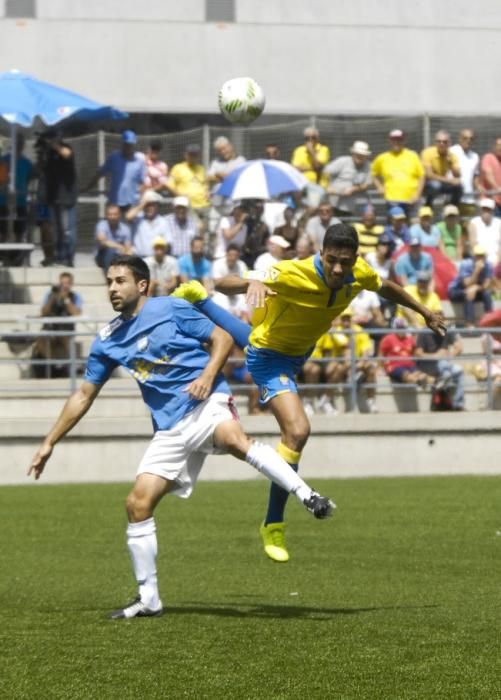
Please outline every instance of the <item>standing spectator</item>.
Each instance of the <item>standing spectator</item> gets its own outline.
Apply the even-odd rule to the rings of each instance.
[[[441,390],[451,395],[451,406],[452,410],[460,411],[464,410],[464,369],[452,359],[462,353],[462,343],[459,334],[453,330],[449,330],[444,337],[440,337],[430,331],[426,331],[418,335],[415,354],[418,358],[417,365],[420,370],[428,375],[435,377],[435,390]]]
[[[326,165],[323,172],[329,179],[327,190],[330,201],[336,213],[341,216],[352,215],[355,209],[356,198],[366,193],[372,183],[369,159],[371,153],[368,143],[361,141],[355,141],[350,150],[350,155],[340,156]]]
[[[265,147],[264,154],[264,158],[271,160],[281,160],[281,155],[279,147],[275,144],[269,144]]]
[[[394,247],[397,250],[404,245],[408,243],[410,239],[409,228],[407,224],[407,217],[403,208],[399,206],[393,206],[388,210],[389,220],[389,224],[385,226],[385,234],[389,235],[392,239]]]
[[[176,197],[181,196],[187,197],[192,210],[203,219],[206,217],[210,205],[206,171],[200,161],[201,153],[201,147],[197,144],[188,144],[185,150],[183,161],[174,165],[170,172],[168,183],[168,188]]]
[[[437,226],[433,222],[433,210],[428,206],[423,206],[418,210],[419,222],[414,224],[410,228],[410,238],[419,238],[422,246],[434,248],[438,248],[440,243],[440,232]]]
[[[200,221],[189,214],[189,200],[187,196],[176,196],[173,201],[173,212],[169,214],[165,217],[166,229],[166,240],[170,244],[171,254],[177,258],[181,256],[189,254],[192,240],[201,233]]]
[[[501,216],[501,137],[497,137],[494,144],[493,151],[484,155],[481,160],[480,167],[480,190],[483,195],[494,198],[496,209],[496,215]]]
[[[204,257],[204,242],[202,238],[197,236],[191,240],[190,249],[190,253],[180,257],[178,261],[181,282],[187,282],[191,280],[197,280],[205,287],[208,292],[212,291],[212,287],[210,275],[211,271],[211,265],[208,259]]]
[[[159,202],[161,198],[158,194],[150,190],[146,190],[143,195],[140,202],[136,206],[129,208],[126,214],[126,221],[132,222],[133,230],[133,245],[136,255],[145,258],[153,255],[153,240],[160,237],[167,241],[168,229],[165,217],[159,215]]]
[[[82,190],[85,191],[91,189],[101,177],[109,176],[108,202],[116,204],[121,208],[122,212],[126,212],[129,208],[138,204],[147,174],[145,158],[144,154],[136,151],[137,137],[134,131],[128,129],[122,133],[121,142],[121,148],[112,152]]]
[[[354,224],[354,226],[357,232],[359,241],[359,254],[365,257],[366,253],[374,252],[379,238],[384,232],[384,226],[376,223],[376,217],[374,209],[371,204],[367,204],[363,211],[362,221]]]
[[[487,258],[492,265],[496,266],[499,260],[499,256],[501,241],[501,219],[495,215],[496,205],[494,199],[482,198],[479,204],[481,214],[471,219],[469,226],[469,243],[471,251],[478,244],[486,250]]]
[[[475,317],[474,302],[482,302],[486,313],[492,310],[492,301],[491,288],[493,276],[493,266],[487,259],[486,250],[481,244],[476,244],[473,249],[473,258],[467,258],[461,262],[456,278],[449,284],[448,293],[449,299],[453,302],[462,302],[464,306],[464,317],[467,325],[474,327]]]
[[[149,149],[146,155],[145,163],[146,165],[146,175],[144,181],[144,185],[146,189],[150,189],[156,192],[162,192],[167,189],[167,180],[168,168],[167,163],[160,159],[160,155],[162,148],[161,140],[155,139],[150,142]]]
[[[267,244],[270,234],[268,226],[264,218],[264,204],[262,200],[249,200],[245,203],[248,207],[249,215],[246,220],[246,224],[248,231],[246,240],[242,255],[242,258],[249,268],[253,268],[256,258],[267,250]]]
[[[411,297],[420,303],[425,304],[431,311],[439,313],[443,310],[440,299],[436,293],[431,289],[432,277],[431,271],[419,271],[416,276],[416,284],[408,284],[403,288]],[[423,328],[427,325],[422,321],[422,317],[410,309],[403,307],[399,307],[397,313],[397,317],[405,317],[413,327],[419,328]]]
[[[463,239],[463,231],[459,219],[459,209],[454,205],[450,204],[445,206],[443,210],[443,220],[436,225],[440,235],[439,248],[441,252],[455,262],[460,261],[463,257],[464,250]]]
[[[176,287],[179,283],[179,271],[177,259],[172,256],[167,254],[168,245],[163,238],[159,237],[154,239],[152,244],[153,252],[152,256],[145,258],[145,261],[150,271],[150,284],[148,288],[148,296],[165,296],[170,294]]]
[[[291,206],[287,206],[283,212],[284,224],[274,227],[273,234],[275,235],[279,235],[289,242],[290,247],[289,252],[293,257],[296,253],[296,245],[300,234],[298,225],[294,223],[294,210]]]
[[[47,145],[43,136],[39,136],[34,145],[36,156],[35,170],[37,178],[36,203],[36,222],[39,228],[41,245],[44,257],[40,264],[45,267],[54,265],[54,239],[50,217],[50,211],[47,202],[47,176],[46,167]]]
[[[290,247],[288,241],[281,236],[277,235],[272,235],[268,240],[267,246],[268,250],[260,255],[256,260],[253,269],[257,272],[264,273],[268,268],[284,259],[288,248]]]
[[[22,242],[27,228],[27,209],[28,186],[35,173],[32,161],[23,154],[25,143],[23,134],[18,134],[16,142],[15,167],[15,215],[13,226],[13,231],[16,242]],[[0,186],[0,243],[6,243],[9,230],[9,217],[14,214],[9,207],[9,196],[8,187],[10,178],[11,152],[0,157],[0,168],[4,174]],[[13,253],[3,256],[4,262],[11,265],[18,265],[23,263],[24,254]]]
[[[295,167],[304,175],[309,182],[307,198],[310,206],[316,207],[325,194],[328,183],[327,175],[323,171],[330,158],[330,151],[328,147],[319,142],[319,133],[317,129],[313,127],[307,127],[304,131],[304,137],[305,143],[295,148],[292,155],[291,163]]]
[[[433,260],[430,254],[422,251],[420,237],[413,237],[410,241],[409,251],[401,254],[397,259],[395,266],[395,273],[399,279],[400,283],[404,287],[409,284],[415,284],[417,280],[417,273],[423,271],[433,273]]]
[[[425,191],[426,205],[432,208],[435,197],[440,194],[448,195],[452,204],[459,206],[462,196],[461,173],[458,157],[450,149],[450,136],[447,131],[441,130],[436,133],[434,146],[430,146],[422,151],[422,159],[426,177]]]
[[[247,266],[240,258],[240,249],[236,244],[230,243],[227,248],[225,257],[221,259],[214,261],[212,267],[212,279],[219,279],[228,275],[235,275],[242,278],[248,270]]]
[[[230,243],[235,244],[241,251],[246,243],[248,232],[247,220],[249,217],[249,212],[246,206],[240,202],[234,202],[232,213],[228,216],[223,216],[220,221],[217,231],[213,259],[218,260],[225,257],[226,251]]]
[[[433,385],[435,381],[434,377],[423,372],[419,369],[416,363],[412,358],[416,347],[416,339],[407,332],[408,325],[405,318],[398,317],[393,320],[392,326],[395,332],[387,334],[380,343],[380,352],[383,357],[388,358],[383,364],[386,373],[394,383],[413,384],[417,384],[424,387]]]
[[[386,201],[387,207],[390,208],[397,205],[404,209],[405,213],[409,216],[414,205],[420,200],[424,185],[424,169],[417,153],[405,147],[405,136],[403,131],[399,129],[394,129],[389,134],[390,150],[382,153],[375,158],[372,165],[372,174],[376,188]]]
[[[303,260],[313,255],[313,247],[310,239],[307,235],[303,235],[298,238],[296,245],[296,255],[295,260]]]
[[[130,227],[122,221],[120,208],[114,204],[106,205],[105,218],[97,223],[95,232],[95,236],[97,247],[95,258],[96,263],[106,273],[112,260],[116,255],[131,254],[132,248]]]
[[[394,247],[394,243],[392,237],[384,232],[379,238],[374,252],[368,253],[364,258],[379,275],[381,279],[387,279],[396,282],[396,277],[394,263],[391,257]],[[382,314],[385,319],[392,318],[394,315],[396,305],[383,297],[378,296]]]
[[[475,193],[479,186],[479,181],[480,167],[478,154],[472,149],[472,145],[474,138],[474,133],[472,129],[465,128],[459,134],[458,144],[451,146],[450,151],[457,157],[461,175],[462,194],[461,201],[461,208],[464,214],[471,214],[470,209],[475,203]]]
[[[216,156],[211,163],[207,174],[209,183],[216,185],[223,181],[235,168],[245,163],[246,159],[241,155],[237,155],[234,146],[228,138],[224,136],[220,136],[214,140],[213,146]]]
[[[318,208],[318,214],[309,219],[306,225],[305,233],[310,238],[315,253],[322,249],[324,236],[327,229],[332,225],[341,223],[339,219],[334,216],[332,205],[328,202],[322,202]]]

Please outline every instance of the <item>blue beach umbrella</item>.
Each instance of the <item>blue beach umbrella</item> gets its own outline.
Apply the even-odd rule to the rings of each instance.
[[[308,184],[308,180],[294,167],[285,161],[257,159],[249,161],[233,170],[215,190],[214,194],[234,200],[247,199],[272,199],[284,193],[303,190]]]

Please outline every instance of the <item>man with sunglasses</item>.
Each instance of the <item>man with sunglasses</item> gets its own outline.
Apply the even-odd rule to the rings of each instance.
[[[427,206],[432,207],[435,197],[440,194],[448,195],[451,204],[459,206],[462,194],[461,173],[458,157],[450,149],[450,136],[448,132],[441,130],[436,133],[435,140],[435,145],[425,148],[422,152],[421,157],[425,171],[426,181],[424,192]]]

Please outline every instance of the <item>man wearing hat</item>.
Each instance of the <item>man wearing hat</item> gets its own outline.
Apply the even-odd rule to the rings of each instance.
[[[189,198],[185,195],[177,195],[173,201],[173,211],[165,217],[165,222],[167,230],[166,239],[169,243],[171,247],[171,254],[177,258],[190,253],[191,240],[201,234],[203,227],[200,220],[191,215],[189,208]]]
[[[384,198],[389,208],[395,205],[401,205],[408,217],[414,204],[418,202],[422,194],[424,183],[424,169],[417,153],[405,147],[405,136],[403,131],[399,129],[394,129],[389,134],[390,149],[376,157],[372,165],[372,174],[376,188]]]
[[[464,306],[464,316],[466,323],[470,326],[474,326],[475,318],[474,302],[483,302],[484,312],[492,311],[492,300],[491,287],[493,279],[493,266],[487,259],[487,250],[480,244],[476,244],[473,248],[473,258],[462,259],[456,278],[449,284],[448,293],[449,299],[453,302],[462,302]]]
[[[479,215],[471,219],[469,226],[469,236],[470,250],[478,244],[485,249],[487,258],[494,267],[499,260],[499,253],[501,242],[501,219],[495,216],[496,204],[493,198],[482,198],[479,203],[480,211]]]
[[[419,238],[422,246],[434,248],[438,248],[440,241],[440,233],[437,227],[433,222],[433,210],[428,206],[421,206],[418,211],[419,221],[410,227],[410,238]]]
[[[356,198],[363,196],[372,183],[369,159],[371,153],[368,143],[361,141],[355,141],[350,150],[350,155],[341,156],[332,161],[325,167],[324,172],[329,179],[327,190],[331,203],[339,216],[352,214],[355,208]]]
[[[168,248],[168,244],[163,237],[157,237],[152,241],[153,255],[145,258],[145,261],[150,271],[150,284],[148,290],[148,296],[163,296],[168,295],[175,289],[179,282],[179,270],[177,260],[172,256],[167,254]]]
[[[400,284],[404,287],[409,284],[415,284],[417,280],[417,273],[421,271],[433,273],[433,260],[430,254],[422,251],[421,242],[419,237],[415,236],[410,239],[409,251],[401,254],[398,258],[395,265],[395,272],[400,281]]]
[[[420,370],[415,361],[411,359],[415,352],[416,340],[408,331],[408,323],[404,317],[395,317],[392,323],[394,331],[385,336],[380,343],[379,351],[381,355],[387,359],[382,363],[386,373],[393,383],[412,384],[417,384],[423,387],[433,386],[435,378]]]
[[[412,298],[420,304],[424,305],[433,312],[439,314],[443,311],[439,296],[431,289],[432,277],[432,273],[429,271],[417,271],[415,284],[408,284],[403,288]],[[413,327],[425,328],[426,324],[421,315],[417,314],[409,308],[398,306],[397,317],[405,317]]]
[[[443,220],[436,225],[440,235],[439,248],[441,252],[454,262],[462,260],[464,251],[463,238],[463,231],[459,219],[459,209],[455,205],[449,204],[444,207],[443,212]]]
[[[448,195],[452,204],[459,206],[462,194],[461,174],[458,157],[450,149],[450,136],[447,131],[441,130],[436,133],[435,144],[424,149],[421,155],[426,177],[425,191],[426,205],[432,207],[435,197],[440,194]]]
[[[392,238],[394,249],[398,249],[409,242],[410,239],[409,228],[407,224],[407,216],[404,209],[400,206],[396,205],[391,207],[388,212],[389,222],[385,227],[384,233]]]
[[[168,180],[168,188],[174,196],[186,196],[193,211],[203,218],[206,214],[209,207],[209,198],[207,177],[205,169],[200,161],[201,153],[200,145],[192,143],[187,145],[184,155],[184,160],[174,165],[170,172]]]
[[[165,218],[159,214],[159,204],[162,199],[160,195],[151,190],[146,190],[143,195],[140,202],[136,206],[129,208],[126,214],[126,220],[132,225],[133,239],[133,245],[136,255],[145,258],[153,255],[153,242],[156,238],[160,237],[166,240],[167,236],[167,228]]]
[[[254,269],[255,271],[264,273],[271,267],[285,258],[285,252],[290,246],[289,242],[286,239],[279,235],[271,235],[267,242],[267,252],[259,255],[254,264]]]

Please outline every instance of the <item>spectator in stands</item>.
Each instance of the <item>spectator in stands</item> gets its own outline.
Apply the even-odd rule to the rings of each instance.
[[[176,196],[184,196],[188,198],[191,209],[201,218],[205,219],[210,205],[206,171],[200,161],[201,153],[201,147],[197,144],[190,144],[186,147],[183,161],[174,165],[170,172],[168,183],[169,190]]]
[[[482,198],[479,203],[480,211],[480,215],[472,218],[469,224],[469,245],[471,251],[477,244],[485,249],[488,261],[494,266],[498,264],[501,241],[501,219],[495,215],[496,205],[494,200],[489,198]]]
[[[365,257],[366,253],[374,252],[379,238],[384,232],[384,226],[380,224],[376,223],[376,217],[374,208],[371,204],[367,204],[363,210],[362,221],[354,224],[354,226],[357,232],[359,241],[359,254]]]
[[[126,220],[132,224],[133,230],[133,246],[136,254],[141,257],[145,258],[153,255],[153,242],[156,238],[160,237],[167,240],[168,228],[165,217],[159,215],[159,203],[162,199],[158,194],[151,190],[146,190],[142,196],[139,204],[129,208],[126,214]]]
[[[310,238],[306,235],[301,235],[298,239],[296,243],[296,260],[303,260],[313,255],[313,246]]]
[[[432,290],[432,273],[429,271],[417,271],[415,284],[408,284],[403,288],[411,297],[420,303],[425,304],[432,312],[442,312],[442,306],[439,296]],[[399,306],[397,313],[397,317],[405,317],[412,326],[416,328],[424,328],[426,325],[421,316],[410,309]]]
[[[95,231],[95,236],[97,247],[95,258],[96,263],[106,273],[113,258],[117,255],[125,254],[130,255],[132,250],[131,233],[129,226],[121,220],[121,212],[119,207],[114,204],[106,205],[105,218],[97,223]]]
[[[440,235],[439,248],[441,252],[455,262],[459,262],[463,257],[464,250],[463,239],[463,231],[459,219],[459,210],[455,205],[449,204],[444,207],[443,212],[443,220],[436,225]]]
[[[423,387],[432,386],[435,381],[434,377],[425,373],[419,369],[416,363],[412,358],[416,347],[416,339],[407,332],[408,324],[405,318],[397,317],[393,321],[392,325],[394,332],[387,335],[381,340],[379,351],[383,357],[389,358],[382,363],[386,373],[393,383],[416,384]]]
[[[495,397],[501,393],[501,341],[496,333],[486,333],[481,336],[481,349],[485,356],[488,354],[490,345],[490,353],[493,356],[489,359],[485,359],[473,367],[473,373],[478,381],[486,381],[490,373],[493,383],[493,388]]]
[[[191,240],[190,247],[190,253],[180,257],[178,261],[181,282],[187,282],[191,280],[196,280],[203,284],[208,292],[212,292],[211,273],[211,263],[204,255],[204,243],[203,238],[197,236]]]
[[[109,178],[108,199],[109,203],[117,204],[124,213],[131,207],[139,203],[147,174],[145,157],[143,153],[136,151],[137,137],[134,131],[126,130],[122,133],[121,142],[121,148],[112,152],[82,190],[86,191],[94,187],[100,178],[105,176]]]
[[[405,147],[405,136],[403,131],[399,129],[394,129],[389,134],[390,150],[380,154],[374,160],[372,166],[372,174],[376,188],[384,198],[389,209],[397,204],[403,209],[408,217],[414,205],[420,200],[424,185],[424,169],[417,153]]]
[[[332,205],[327,201],[323,201],[318,208],[318,214],[309,219],[306,225],[305,233],[311,240],[314,252],[317,252],[321,250],[323,245],[323,241],[327,228],[335,224],[341,223],[339,218],[334,216]]]
[[[320,143],[319,138],[319,131],[313,127],[307,127],[304,131],[304,143],[294,149],[291,160],[292,165],[296,167],[306,178],[309,182],[308,193],[308,198],[309,206],[316,207],[324,196],[328,181],[327,175],[323,171],[330,158],[330,149],[325,145]]]
[[[248,269],[247,265],[240,259],[240,248],[235,243],[230,243],[227,248],[225,257],[214,261],[212,267],[212,279],[219,279],[228,275],[235,275],[243,278]]]
[[[461,261],[456,278],[449,284],[448,293],[449,299],[453,302],[462,302],[464,306],[464,317],[468,326],[474,326],[475,318],[474,302],[483,302],[484,312],[492,311],[492,299],[491,288],[493,276],[493,267],[487,258],[486,249],[480,244],[476,244],[473,248],[473,258],[468,258]]]
[[[237,155],[234,146],[228,138],[224,136],[220,136],[214,140],[213,146],[216,156],[211,163],[207,175],[209,183],[218,185],[221,182],[237,167],[245,163],[246,159],[241,155]]]
[[[422,206],[418,211],[419,221],[410,227],[410,238],[419,238],[422,246],[434,248],[438,248],[440,243],[440,232],[437,226],[433,222],[433,210],[428,206]]]
[[[156,192],[164,192],[167,188],[167,180],[168,168],[167,163],[161,160],[160,155],[162,148],[162,142],[158,139],[153,139],[150,143],[148,151],[146,155],[146,175],[143,186],[147,189],[151,189]]]
[[[355,141],[350,150],[350,155],[340,156],[326,165],[324,172],[329,181],[327,187],[330,201],[337,215],[342,216],[348,216],[354,213],[356,206],[356,199],[364,196],[372,183],[369,159],[371,152],[368,144],[363,141]]]
[[[501,217],[501,137],[497,137],[494,144],[493,151],[484,155],[481,159],[480,166],[480,190],[484,197],[491,197],[495,201],[496,209],[496,215]]]
[[[39,228],[40,236],[40,241],[44,257],[41,262],[42,266],[46,267],[54,265],[55,249],[53,231],[50,219],[50,211],[47,202],[47,176],[45,163],[47,150],[45,141],[43,137],[38,137],[34,145],[36,156],[35,170],[37,179],[36,198],[36,223]]]
[[[34,345],[32,357],[35,360],[50,360],[52,364],[42,365],[33,365],[33,371],[36,378],[68,377],[70,373],[70,366],[61,362],[70,358],[70,336],[45,336],[38,338]],[[41,317],[66,318],[80,316],[82,308],[82,297],[73,290],[74,279],[72,273],[64,272],[59,275],[59,283],[51,288],[45,295],[41,309]],[[54,321],[42,325],[42,331],[74,331],[74,323],[60,323]]]
[[[179,271],[178,262],[176,258],[168,254],[168,245],[164,238],[160,237],[154,239],[152,243],[153,255],[144,259],[150,271],[150,284],[148,290],[148,296],[165,296],[170,294],[176,287],[179,283]]]
[[[335,322],[330,330],[319,338],[309,359],[304,365],[301,373],[303,381],[307,384],[314,385],[314,388],[302,389],[303,403],[306,414],[310,417],[316,412],[328,415],[336,415],[340,412],[336,408],[336,396],[338,392],[337,388],[327,390],[319,389],[325,384],[341,384],[340,374],[344,358],[347,352],[349,357],[349,341],[344,334],[335,330]]]
[[[189,210],[189,200],[187,196],[175,196],[173,203],[173,212],[169,214],[165,217],[166,230],[166,239],[170,246],[170,251],[173,256],[177,258],[181,256],[189,254],[192,240],[201,234],[203,229],[199,220],[190,215]]]
[[[284,259],[286,252],[290,245],[286,239],[278,235],[272,235],[268,240],[267,246],[268,250],[257,258],[254,264],[254,270],[258,272],[265,272],[268,268]]]
[[[478,154],[472,149],[472,145],[474,138],[474,133],[472,129],[466,128],[459,133],[458,143],[450,147],[450,152],[456,156],[458,160],[461,176],[462,195],[461,198],[461,209],[465,215],[471,214],[470,208],[475,205],[475,193],[478,189],[479,185],[480,164]]]
[[[462,343],[460,335],[454,329],[449,329],[445,336],[441,337],[428,330],[418,335],[415,354],[418,358],[417,363],[418,368],[427,375],[435,377],[434,390],[445,392],[451,396],[451,406],[452,410],[460,411],[464,410],[464,369],[452,359],[462,353]]]
[[[32,161],[23,154],[25,143],[24,136],[18,133],[16,141],[15,170],[15,215],[12,228],[15,242],[22,242],[27,228],[28,206],[28,188],[30,181],[36,176]],[[9,217],[14,214],[9,208],[9,197],[8,188],[10,177],[11,152],[0,157],[0,168],[3,174],[3,182],[0,182],[0,243],[6,243],[9,231]],[[2,259],[6,265],[18,265],[23,263],[24,253],[12,252],[2,255]]]
[[[400,283],[404,287],[409,284],[415,284],[417,280],[417,273],[421,271],[433,273],[433,260],[430,254],[422,251],[420,237],[414,237],[410,239],[409,251],[401,254],[397,259],[395,266],[395,273],[399,279]]]
[[[366,260],[376,271],[382,279],[389,279],[396,282],[396,276],[394,264],[391,256],[394,249],[394,243],[392,237],[384,232],[379,238],[376,246],[376,250],[366,255]],[[394,303],[378,295],[381,311],[383,318],[388,319],[393,317],[396,307]]]
[[[388,210],[389,222],[385,227],[384,232],[392,238],[394,248],[397,249],[408,243],[410,239],[409,230],[407,223],[407,217],[403,208],[399,206],[393,206]]]
[[[269,229],[264,219],[264,204],[262,200],[246,200],[246,206],[248,207],[249,215],[246,221],[248,231],[246,240],[242,254],[242,258],[249,268],[253,268],[256,260],[260,255],[267,251],[267,244],[270,234]]]
[[[281,155],[279,147],[275,144],[269,144],[265,147],[264,154],[264,158],[271,160],[281,160]]]
[[[373,329],[382,329],[387,327],[387,323],[383,314],[380,297],[377,293],[364,289],[353,298],[350,304],[349,309],[352,315],[354,323],[370,331]],[[377,351],[380,340],[382,336],[377,333],[372,333],[371,336]]]
[[[458,157],[450,149],[450,136],[447,131],[441,130],[436,133],[435,144],[424,149],[421,155],[426,177],[426,182],[424,192],[427,206],[432,207],[435,197],[440,194],[447,195],[450,199],[450,203],[459,206],[462,196],[461,173]]]
[[[241,250],[244,248],[249,230],[247,225],[247,221],[249,217],[249,208],[245,203],[237,201],[233,203],[233,208],[230,216],[222,216],[217,230],[213,256],[214,260],[224,259],[227,249],[230,243],[235,244]]]
[[[296,253],[296,245],[300,234],[298,225],[294,223],[294,210],[291,206],[287,206],[283,212],[284,224],[277,226],[273,229],[273,235],[279,235],[289,242],[290,247],[289,252],[290,257],[293,257]]]

